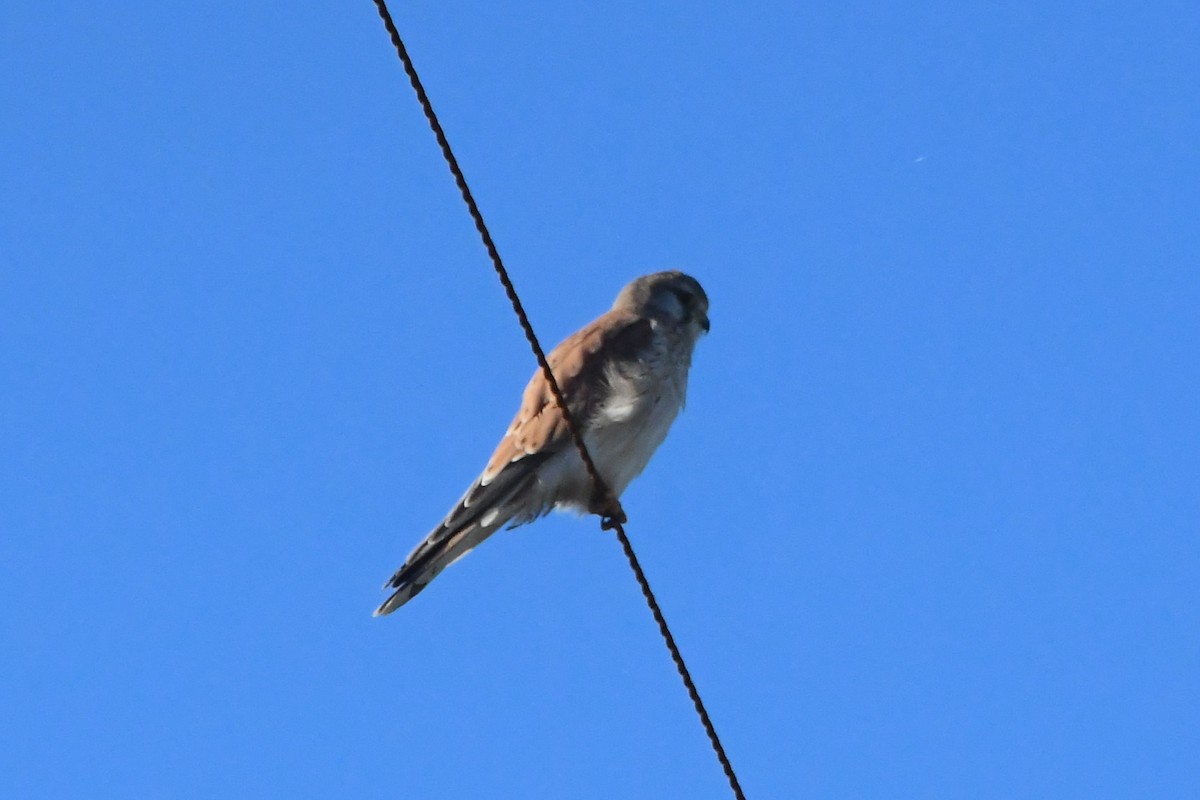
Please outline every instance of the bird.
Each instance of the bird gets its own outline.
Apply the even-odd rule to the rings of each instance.
[[[518,411],[482,472],[443,520],[420,542],[383,588],[392,594],[375,610],[374,616],[388,615],[420,593],[436,576],[503,526],[516,527],[533,521],[555,509],[624,519],[617,500],[632,480],[643,471],[685,403],[693,350],[699,338],[710,330],[708,297],[698,280],[675,269],[638,277],[622,288],[610,310],[559,343],[546,358],[608,494],[597,491],[576,448],[563,413],[541,368],[526,385]]]

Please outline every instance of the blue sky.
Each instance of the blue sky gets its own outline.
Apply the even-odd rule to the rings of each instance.
[[[539,333],[548,346],[606,309],[627,279],[674,267],[697,275],[711,296],[713,329],[696,353],[688,407],[654,462],[624,496],[632,537],[750,797],[1200,797],[1200,414],[1200,81],[1200,12],[1194,2],[813,4],[453,2],[392,8]],[[491,540],[391,618],[371,619],[381,583],[476,475],[511,416],[533,362],[371,4],[12,3],[0,11],[0,330],[0,793],[7,797],[722,798],[729,793],[616,542],[591,520],[557,516]]]

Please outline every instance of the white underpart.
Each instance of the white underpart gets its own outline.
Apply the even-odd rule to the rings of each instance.
[[[668,337],[660,330],[644,359],[635,369],[610,370],[606,378],[612,393],[592,421],[584,438],[590,454],[614,494],[620,496],[632,480],[644,470],[653,454],[665,439],[672,424],[685,402],[687,378],[693,342],[667,342]]]
[[[601,475],[605,478],[614,494],[620,496],[632,480],[643,471],[656,450],[664,440],[683,403],[674,381],[660,381],[652,392],[639,392],[637,388],[629,384],[615,386],[612,398],[601,410],[585,441]]]

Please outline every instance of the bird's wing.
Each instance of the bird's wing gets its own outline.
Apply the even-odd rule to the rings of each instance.
[[[575,421],[584,431],[598,409],[602,407],[610,392],[608,370],[616,363],[634,360],[652,340],[654,333],[650,320],[625,311],[610,311],[563,341],[546,358]],[[526,387],[520,408],[480,477],[480,485],[485,486],[498,481],[515,466],[533,457],[556,452],[564,446],[571,446],[569,428],[543,371],[538,369]]]

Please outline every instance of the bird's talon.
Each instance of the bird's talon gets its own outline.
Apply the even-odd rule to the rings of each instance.
[[[623,524],[628,520],[616,496],[608,492],[602,493],[598,491],[593,494],[589,507],[589,511],[601,517],[601,525],[603,530],[610,530],[619,525]]]
[[[602,530],[612,530],[619,526],[627,523],[627,518],[618,501],[614,498],[609,498],[609,502],[598,511],[601,517],[601,526]]]

